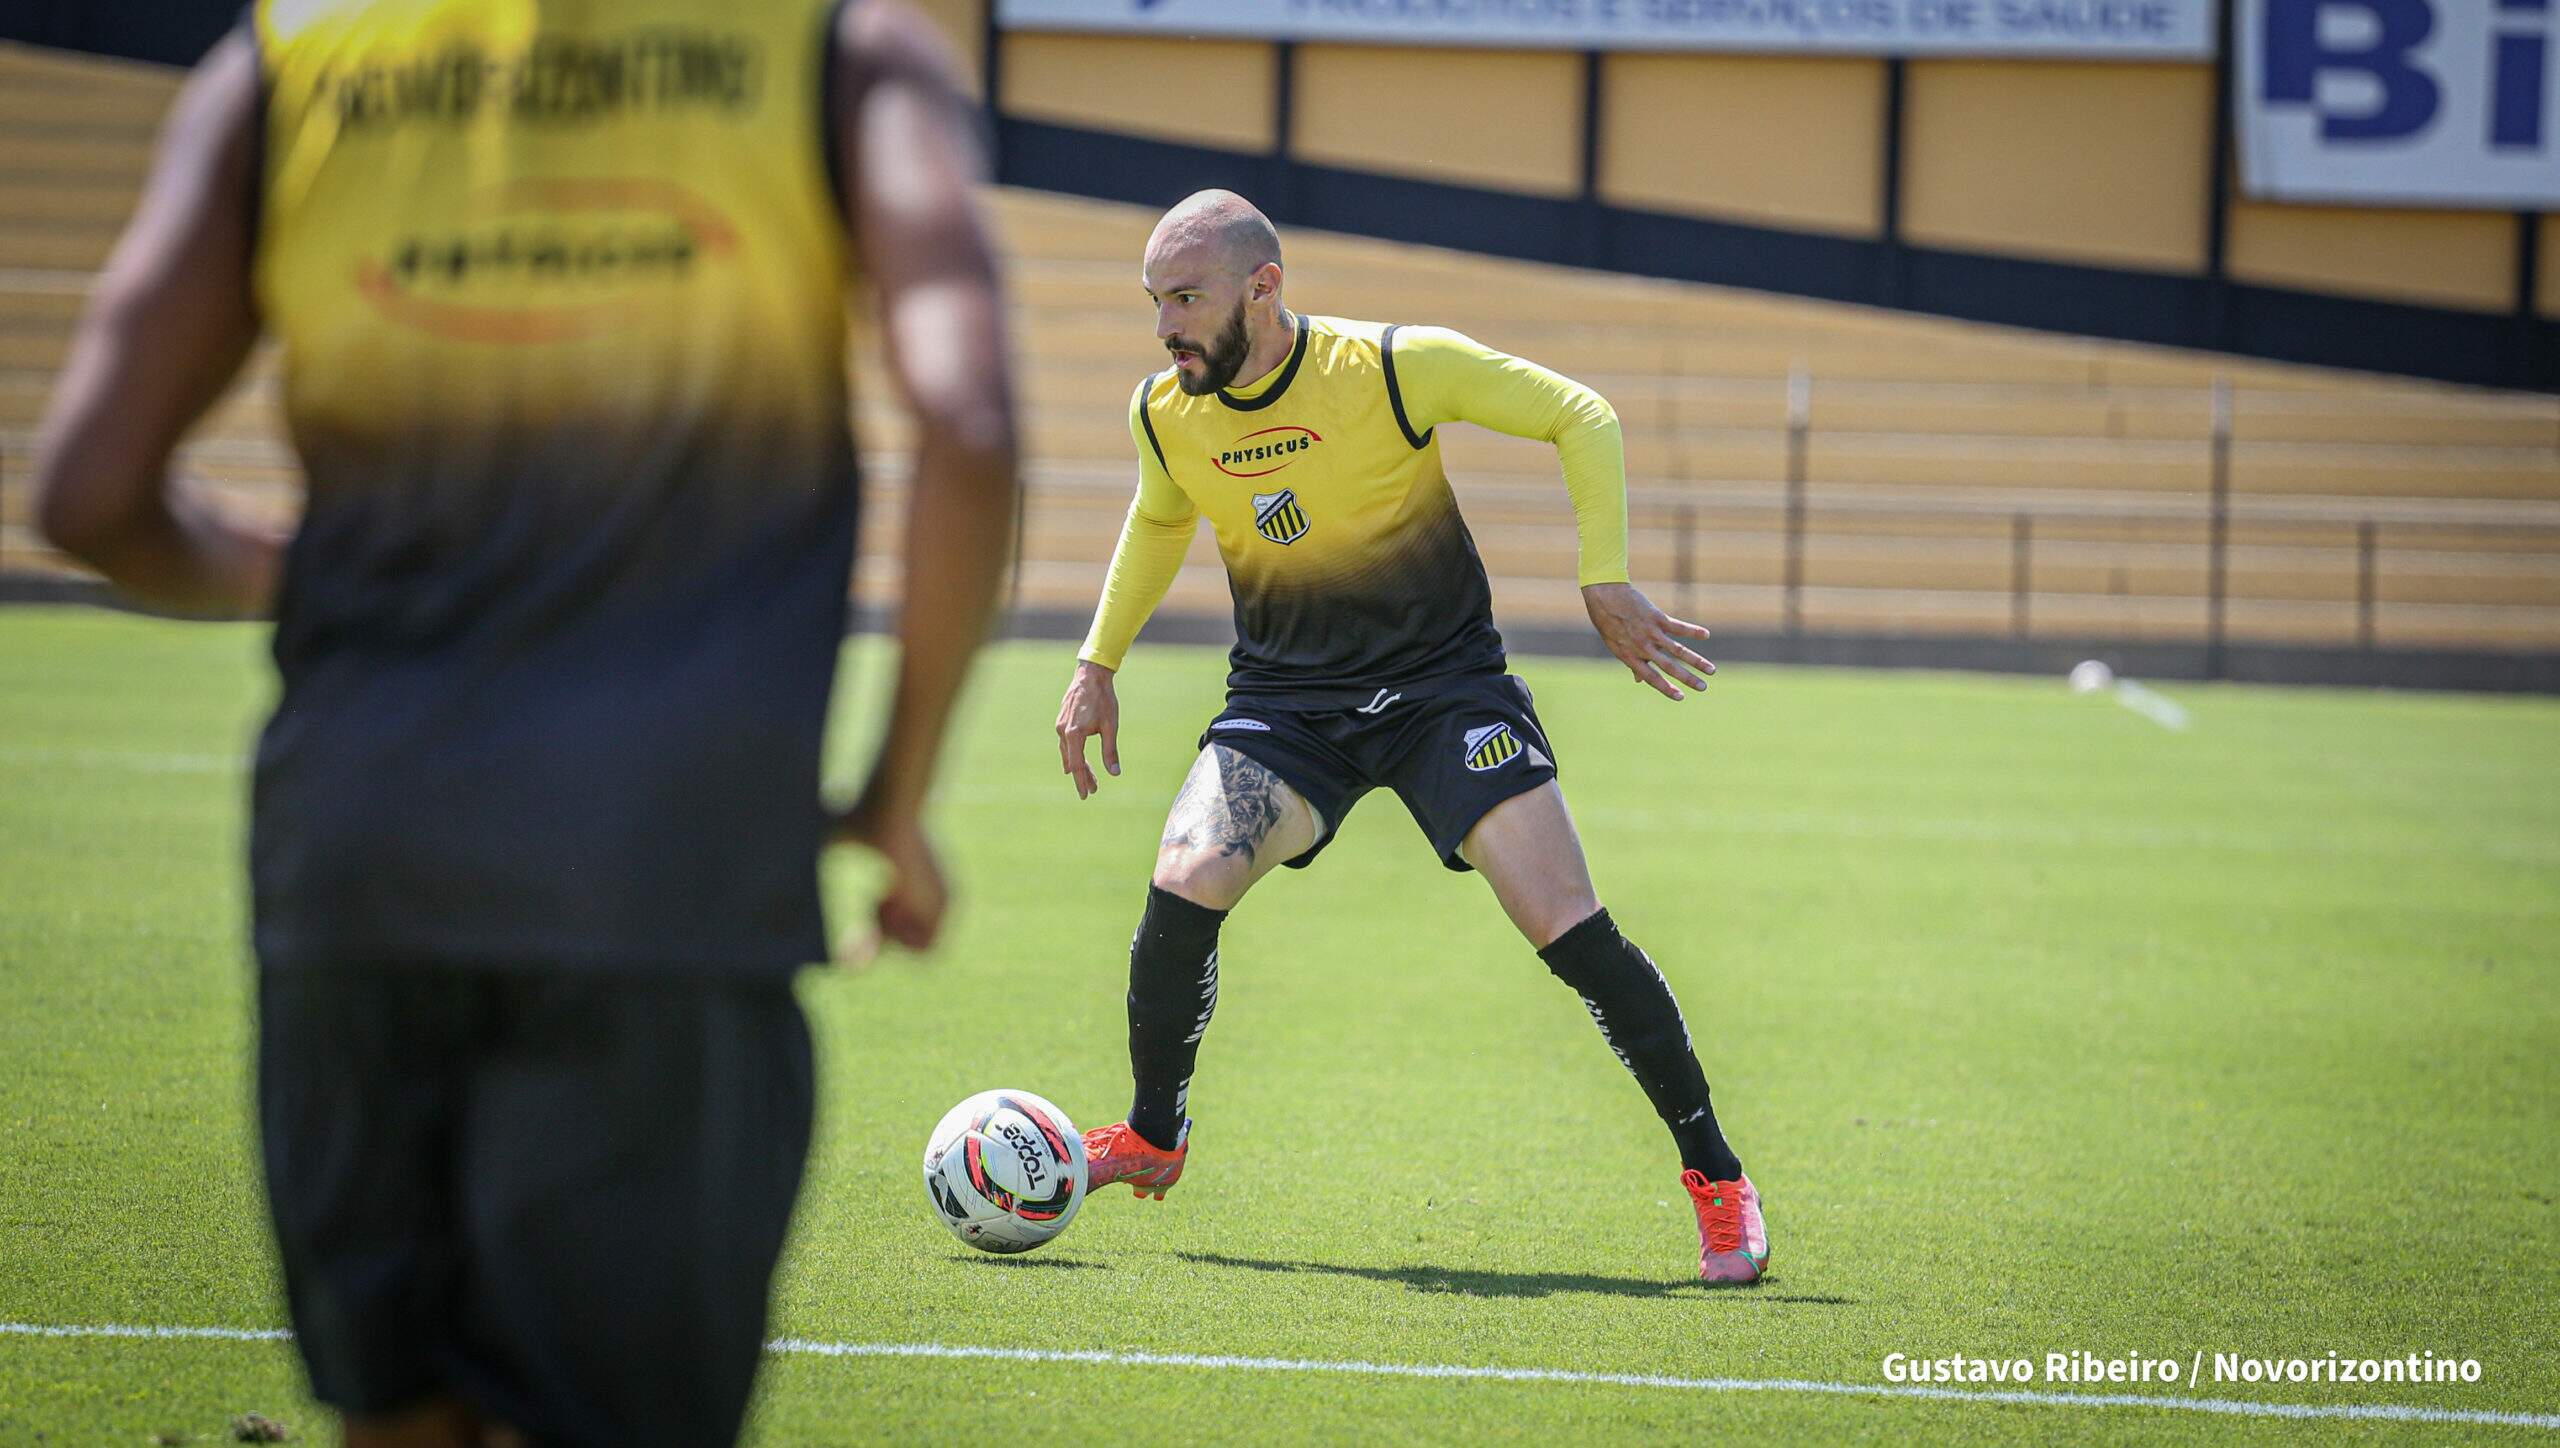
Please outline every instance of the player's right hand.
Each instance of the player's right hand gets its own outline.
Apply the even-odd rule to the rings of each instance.
[[[1705,641],[1711,634],[1706,627],[1665,614],[1628,582],[1586,584],[1581,591],[1592,623],[1613,655],[1629,669],[1634,681],[1649,686],[1676,703],[1684,697],[1678,683],[1703,691],[1716,666],[1682,643],[1683,639]]]
[[[1099,735],[1104,769],[1115,778],[1120,772],[1117,739],[1118,710],[1112,670],[1088,661],[1080,661],[1060,707],[1056,727],[1063,772],[1073,780],[1080,800],[1091,796],[1099,786],[1086,757],[1086,741]]]

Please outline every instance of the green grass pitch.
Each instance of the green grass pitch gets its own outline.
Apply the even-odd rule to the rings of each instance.
[[[1191,1174],[1163,1205],[1105,1193],[1058,1243],[1019,1261],[968,1253],[934,1224],[916,1176],[923,1134],[952,1100],[989,1085],[1037,1089],[1092,1126],[1124,1111],[1123,961],[1162,816],[1223,675],[1214,651],[1141,646],[1123,680],[1126,774],[1081,805],[1058,773],[1050,724],[1070,650],[1013,643],[988,657],[948,767],[938,821],[961,895],[939,956],[804,978],[823,1061],[820,1136],[776,1300],[775,1332],[821,1342],[1104,1350],[1878,1384],[1884,1355],[2211,1354],[2476,1357],[2476,1385],[2151,1385],[2132,1394],[2560,1413],[2560,706],[2548,700],[2188,687],[2195,728],[2180,735],[2050,680],[1731,667],[1703,699],[1671,706],[1602,664],[1526,659],[1605,900],[1680,991],[1730,1133],[1767,1195],[1775,1272],[1757,1291],[1704,1293],[1666,1136],[1576,1004],[1504,922],[1480,881],[1442,870],[1391,797],[1372,797],[1317,869],[1274,876],[1229,922],[1220,1010],[1204,1048]],[[0,1323],[281,1326],[248,1130],[239,763],[268,687],[258,631],[29,608],[0,613]],[[1004,1437],[1167,1440],[2474,1441],[2560,1441],[2537,1427],[2251,1419],[2173,1410],[1096,1363],[790,1356],[771,1360],[749,1440],[785,1444]],[[35,1338],[0,1334],[0,1444],[214,1441],[235,1413],[260,1410],[325,1439],[288,1348],[273,1342]],[[833,760],[854,778],[886,655],[857,643]],[[840,919],[862,896],[862,864],[829,866]]]

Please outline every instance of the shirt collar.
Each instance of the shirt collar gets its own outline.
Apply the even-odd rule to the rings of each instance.
[[[1271,373],[1244,388],[1222,390],[1215,395],[1230,409],[1249,411],[1266,408],[1278,400],[1294,380],[1308,348],[1310,329],[1305,319],[1293,313],[1285,313],[1295,330],[1295,340],[1286,361]]]

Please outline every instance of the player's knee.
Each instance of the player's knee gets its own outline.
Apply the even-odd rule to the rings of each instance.
[[[1542,951],[1577,926],[1599,913],[1601,907],[1595,893],[1585,890],[1563,892],[1536,902],[1518,923],[1532,947]]]
[[[1251,883],[1250,865],[1241,857],[1185,845],[1168,845],[1159,854],[1152,881],[1155,886],[1205,908],[1220,910],[1231,909],[1239,902]]]

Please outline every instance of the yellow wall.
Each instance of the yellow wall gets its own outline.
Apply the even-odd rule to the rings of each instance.
[[[964,73],[963,78],[969,94],[976,97],[980,90],[983,31],[982,6],[989,0],[908,0],[909,4],[937,24],[950,42]]]
[[[1605,200],[1630,207],[1861,236],[1878,233],[1884,66],[1879,60],[1713,55],[1617,54],[1604,61],[1600,190]]]
[[[2213,80],[2207,65],[1914,59],[1907,67],[1903,235],[1917,245],[2185,274],[2202,271]],[[1884,64],[1872,58],[1624,53],[1605,57],[1599,194],[1628,207],[1864,238],[1878,234]],[[1571,53],[1303,44],[1296,50],[1292,153],[1315,164],[1535,195],[1573,196],[1581,183],[1582,58]],[[1266,43],[1016,32],[1005,39],[1002,106],[1021,117],[1248,152],[1272,149],[1274,48]],[[2226,256],[2235,280],[2344,295],[2493,312],[2513,306],[2514,222],[2506,213],[2292,206],[2233,199]],[[974,84],[983,0],[913,0],[948,33]],[[2560,318],[2560,215],[2542,227],[2538,305]]]
[[[1297,49],[1293,149],[1300,160],[1514,192],[1570,196],[1580,187],[1581,63],[1578,55],[1490,50],[1437,50],[1309,44]]]
[[[1271,47],[1264,43],[1027,33],[1008,36],[999,73],[1005,111],[1015,116],[1235,150],[1262,151],[1273,146],[1274,72]]]
[[[2515,225],[2511,214],[2382,208],[2362,209],[2234,201],[2230,216],[2228,271],[2235,280],[2412,303],[2490,311],[2510,310],[2514,299]]]
[[[1903,232],[1915,244],[2168,271],[2195,271],[2204,265],[2213,75],[2210,66],[2000,61],[1912,61],[1907,67]]]
[[[2560,213],[2545,213],[2539,224],[2539,244],[2537,268],[2538,309],[2544,316],[2560,319]]]

